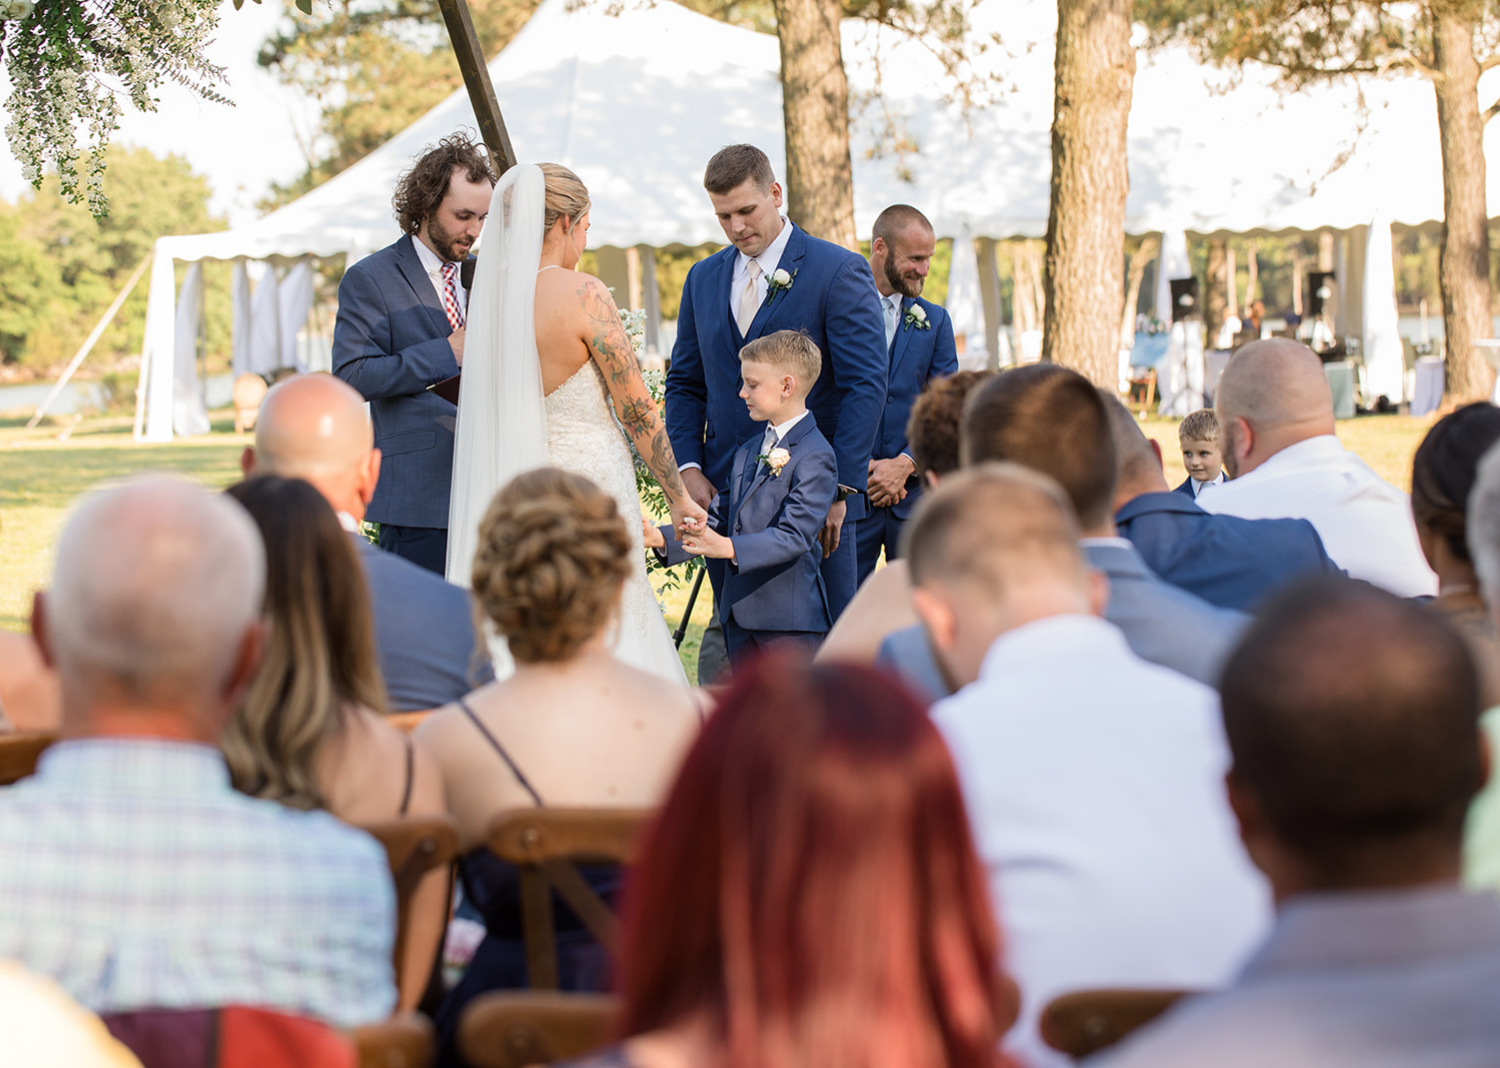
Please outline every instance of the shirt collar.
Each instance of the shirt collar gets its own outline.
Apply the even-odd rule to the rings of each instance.
[[[86,738],[62,741],[48,748],[39,759],[35,780],[49,789],[63,789],[76,793],[166,796],[191,796],[227,792],[230,788],[229,771],[218,748],[204,744],[148,738]]]
[[[805,409],[801,413],[782,423],[771,426],[771,428],[776,434],[778,443],[784,440],[789,431],[810,414],[809,410]]]
[[[759,256],[751,257],[742,252],[739,253],[736,271],[737,275],[743,276],[748,269],[749,262],[754,259],[762,271],[762,276],[768,278],[777,269],[792,232],[793,225],[785,216],[781,216],[782,224],[780,232]]]
[[[1134,550],[1134,544],[1126,538],[1119,536],[1100,536],[1096,537],[1086,537],[1080,538],[1079,543],[1080,548],[1084,549],[1104,547],[1111,547]]]
[[[1126,649],[1125,640],[1118,628],[1099,617],[1080,613],[1058,615],[1036,620],[1001,634],[992,644],[983,659],[979,673],[979,681],[1012,673],[1033,674],[1039,662],[1054,657],[1066,657],[1071,665],[1090,664],[1098,659]]]
[[[1201,482],[1190,479],[1192,489],[1195,498],[1200,494],[1208,487],[1222,485],[1225,478],[1225,473],[1221,470],[1215,478],[1206,482]]]
[[[410,238],[424,271],[430,275],[440,275],[444,261],[413,233]]]
[[[1256,469],[1240,477],[1250,477],[1261,471],[1269,471],[1301,464],[1320,464],[1332,459],[1342,459],[1349,454],[1336,435],[1320,435],[1297,442],[1282,449],[1262,462]]]

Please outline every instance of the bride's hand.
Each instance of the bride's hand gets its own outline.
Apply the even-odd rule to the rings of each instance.
[[[688,497],[673,502],[671,511],[672,524],[679,537],[683,534],[701,532],[707,524],[707,511],[692,498]]]

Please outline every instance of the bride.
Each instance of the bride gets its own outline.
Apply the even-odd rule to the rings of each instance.
[[[598,279],[574,270],[587,242],[590,203],[587,190],[573,172],[557,164],[515,165],[496,184],[473,287],[457,421],[447,569],[448,580],[468,587],[480,521],[497,491],[522,472],[551,464],[587,477],[615,499],[635,541],[634,572],[622,591],[614,653],[620,660],[682,684],[686,677],[646,574],[640,527],[632,518],[642,513],[627,435],[668,498],[674,528],[702,523],[707,515],[686,493],[657,405],[651,397],[609,291]]]

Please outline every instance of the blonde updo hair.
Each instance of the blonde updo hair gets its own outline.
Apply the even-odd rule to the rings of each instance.
[[[511,654],[519,662],[554,662],[569,659],[606,626],[617,605],[622,585],[630,570],[631,538],[614,500],[586,478],[549,466],[519,475],[497,494],[481,522],[470,584],[478,606],[507,640]]]
[[[559,164],[542,162],[539,166],[543,174],[545,183],[545,203],[543,236],[550,231],[559,218],[568,218],[570,229],[586,213],[590,210],[591,204],[587,188],[573,171]]]

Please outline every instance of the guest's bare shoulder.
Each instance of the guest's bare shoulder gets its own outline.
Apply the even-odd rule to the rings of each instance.
[[[819,663],[832,660],[869,664],[874,663],[883,639],[891,633],[915,625],[918,620],[911,602],[911,586],[906,561],[898,560],[875,572],[867,579],[828,635],[815,657]]]
[[[684,686],[666,682],[659,676],[616,660],[611,660],[608,667],[612,680],[617,680],[621,694],[636,708],[648,710],[667,718],[697,719],[700,713],[692,691]]]

